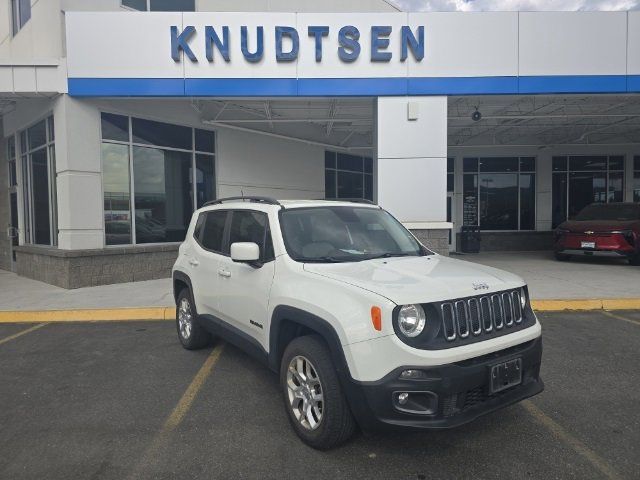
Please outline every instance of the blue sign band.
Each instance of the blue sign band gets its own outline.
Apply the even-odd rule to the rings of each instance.
[[[276,96],[366,96],[427,95],[478,95],[511,94],[628,93],[640,93],[640,75],[592,75],[586,76],[514,76],[494,77],[356,78],[206,78],[199,79],[167,78],[68,78],[68,94],[74,96],[110,97],[115,96],[166,96],[171,97],[194,96],[234,96],[253,97]]]

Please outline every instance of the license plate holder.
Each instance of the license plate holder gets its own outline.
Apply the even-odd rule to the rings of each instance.
[[[582,241],[581,244],[581,248],[591,249],[595,249],[596,247],[596,242],[594,241]]]
[[[517,358],[508,361],[493,365],[490,370],[490,393],[497,393],[512,387],[518,385],[522,382],[522,358]]]

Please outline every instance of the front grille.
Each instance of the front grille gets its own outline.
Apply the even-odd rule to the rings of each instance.
[[[512,328],[516,325],[520,325],[523,321],[523,312],[521,304],[521,290],[511,290],[483,296],[474,297],[442,303],[440,308],[445,339],[450,343],[458,339],[464,339],[470,336],[477,336],[484,332],[488,333],[493,331]]]

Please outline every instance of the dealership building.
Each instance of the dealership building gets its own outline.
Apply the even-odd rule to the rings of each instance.
[[[260,0],[11,0],[0,7],[0,110],[2,129],[0,152],[0,268],[66,288],[167,277],[193,211],[211,199],[239,195],[263,195],[282,199],[357,198],[373,200],[391,212],[430,248],[444,254],[460,249],[461,228],[480,227],[482,251],[551,249],[554,227],[591,202],[640,201],[640,12],[574,12],[408,13],[383,0],[324,1]]]

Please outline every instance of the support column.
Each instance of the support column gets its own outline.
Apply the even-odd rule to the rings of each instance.
[[[64,250],[103,248],[104,244],[102,184],[101,167],[100,112],[92,106],[63,94],[58,99],[54,108],[55,141],[57,181],[58,225],[58,247]]]
[[[439,253],[448,254],[448,233],[452,225],[446,221],[446,197],[447,117],[447,97],[380,97],[377,101],[377,198],[379,204],[390,212],[417,236],[425,245]]]

